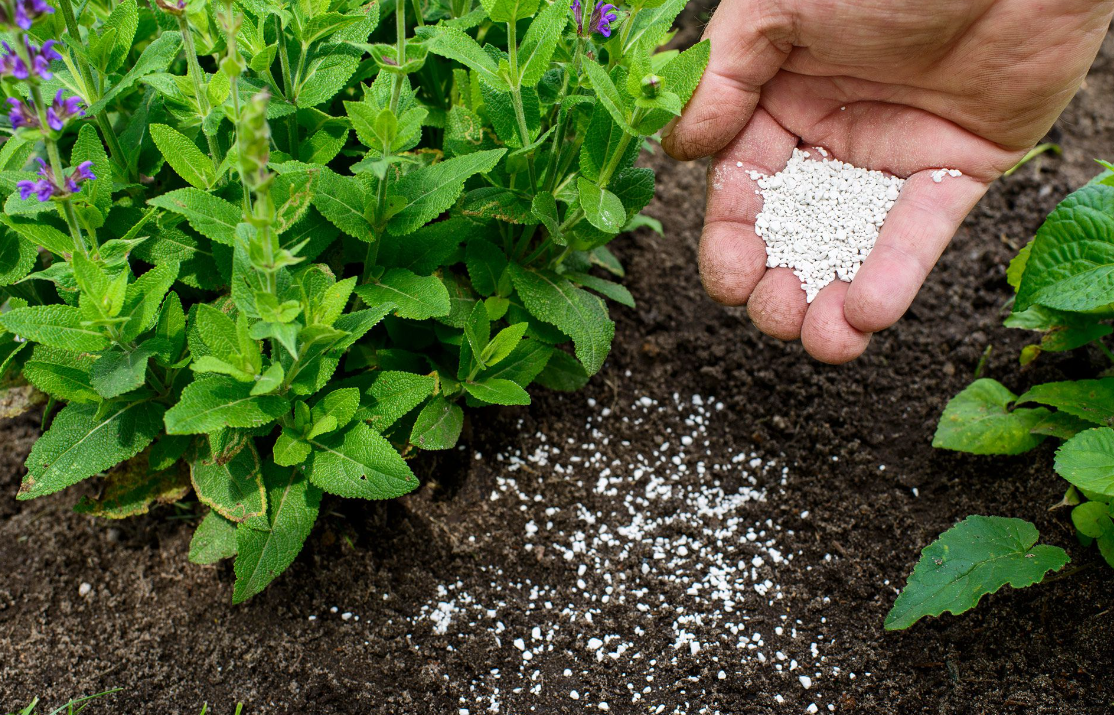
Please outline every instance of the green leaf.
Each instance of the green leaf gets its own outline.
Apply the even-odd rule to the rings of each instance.
[[[1018,404],[1034,402],[1055,407],[1061,411],[1100,425],[1110,425],[1114,419],[1114,378],[1101,378],[1103,379],[1055,382],[1035,386],[1016,400]]]
[[[1114,497],[1114,429],[1107,427],[1099,427],[1081,432],[1062,444],[1057,451],[1054,465],[1057,473],[1070,483],[1083,490],[1109,497]]]
[[[481,4],[492,21],[499,23],[512,22],[532,16],[537,10],[540,0],[481,0]]]
[[[0,229],[0,286],[10,285],[25,278],[34,266],[37,252],[33,244],[13,231]]]
[[[570,282],[554,273],[529,271],[511,263],[510,268],[515,287],[526,308],[532,315],[545,322],[552,324],[572,338],[577,356],[590,376],[594,375],[602,366],[610,349],[615,327],[600,299],[576,287]]]
[[[587,77],[601,104],[618,126],[625,132],[633,136],[637,136],[637,132],[629,123],[624,102],[618,89],[604,68],[594,61],[585,60],[582,65]]]
[[[474,356],[479,356],[486,347],[490,339],[491,322],[488,316],[486,307],[483,302],[477,301],[464,327],[464,333]]]
[[[62,349],[78,352],[96,352],[109,347],[109,341],[100,328],[83,326],[81,312],[78,308],[66,305],[40,305],[16,308],[0,316],[0,326],[13,333],[27,340]]]
[[[1052,412],[1032,428],[1032,434],[1051,436],[1064,440],[1069,439],[1079,433],[1093,427],[1093,423],[1063,412]]]
[[[1032,239],[1030,242],[1020,249],[1018,253],[1010,262],[1007,269],[1007,282],[1016,292],[1020,286],[1021,280],[1029,258],[1032,247]]]
[[[121,317],[127,316],[127,320],[120,330],[121,340],[126,342],[134,340],[142,333],[150,329],[157,319],[162,301],[179,273],[179,263],[169,261],[160,263],[129,284],[127,288]]]
[[[321,214],[338,228],[347,234],[366,242],[371,242],[374,238],[371,225],[364,214],[365,189],[357,177],[341,176],[323,167],[314,182],[313,205]]]
[[[518,51],[518,62],[520,70],[520,84],[529,87],[537,85],[546,71],[550,69],[552,57],[558,41],[568,22],[568,10],[563,0],[557,0],[547,6],[534,18],[523,39]]]
[[[192,228],[217,243],[232,246],[236,244],[235,233],[236,227],[243,219],[242,211],[234,205],[218,197],[196,188],[182,188],[148,199],[147,204],[184,216]]]
[[[480,379],[494,378],[511,380],[524,387],[530,384],[545,368],[554,351],[551,347],[537,340],[523,339],[518,341],[514,348],[508,356],[495,362],[489,362],[490,366],[479,374]],[[583,369],[575,359],[568,357],[583,373]],[[499,336],[489,345],[489,349],[499,341]],[[511,329],[507,328],[500,335]],[[524,322],[515,325],[526,325]],[[585,382],[588,377],[584,374]]]
[[[188,559],[191,563],[200,564],[211,564],[221,560],[235,556],[237,551],[236,538],[236,524],[222,517],[215,511],[209,511],[200,523],[195,531],[190,543]]]
[[[1050,414],[1045,408],[1008,410],[1009,404],[1018,398],[1000,383],[992,379],[982,378],[974,382],[948,403],[941,418],[932,443],[934,447],[983,455],[996,454],[1019,454],[1034,448],[1044,440],[1044,435],[1033,435],[1030,431]]]
[[[176,130],[166,125],[154,123],[150,125],[149,130],[152,138],[162,155],[178,175],[187,182],[198,189],[207,190],[216,182],[216,176],[212,162],[191,140]]]
[[[528,327],[528,323],[523,322],[512,325],[500,331],[479,353],[479,360],[481,364],[489,367],[499,363],[510,355],[522,340]]]
[[[570,355],[560,350],[553,350],[550,358],[544,369],[536,377],[537,382],[548,389],[565,392],[577,391],[586,385],[590,376],[586,371],[583,365]]]
[[[1073,524],[1078,532],[1090,538],[1100,538],[1110,533],[1114,533],[1114,522],[1111,518],[1108,505],[1095,501],[1088,501],[1073,508],[1071,515]]]
[[[70,404],[58,413],[47,432],[35,442],[25,464],[28,471],[17,497],[21,500],[31,499],[58,491],[133,457],[148,445],[161,430],[164,407],[148,401],[133,403],[110,403],[102,411],[98,405]]]
[[[93,365],[91,371],[91,384],[100,396],[106,399],[110,399],[139,388],[144,384],[148,362],[154,351],[150,346],[143,345],[131,350],[114,350],[104,353]]]
[[[462,240],[475,231],[475,224],[463,218],[452,218],[427,225],[404,237],[387,234],[382,237],[378,258],[378,264],[388,267],[406,268],[420,275],[430,275],[449,260],[456,252]]]
[[[474,239],[468,243],[465,260],[470,280],[476,292],[483,296],[489,296],[497,292],[501,277],[506,269],[507,259],[504,251],[485,239]]]
[[[511,380],[495,378],[491,378],[478,382],[464,382],[464,389],[473,397],[488,403],[503,405],[527,405],[531,402],[529,394],[519,385]]]
[[[1058,547],[1036,544],[1040,534],[1034,525],[1019,519],[978,516],[970,516],[947,531],[922,551],[922,556],[886,619],[886,630],[907,629],[924,616],[938,616],[947,611],[957,615],[975,607],[983,595],[994,593],[1007,583],[1017,589],[1040,583],[1049,571],[1059,570],[1070,561],[1068,555]]]
[[[500,75],[497,63],[473,38],[461,30],[450,26],[438,26],[427,46],[429,52],[457,61],[476,72],[492,87],[503,92],[509,92],[511,88],[504,77]]]
[[[459,406],[440,396],[436,396],[428,402],[418,415],[410,435],[410,442],[424,450],[439,450],[450,449],[456,445],[463,427],[463,412]]]
[[[297,470],[268,466],[263,472],[267,495],[267,530],[256,529],[246,524],[238,525],[236,534],[237,556],[234,567],[236,578],[232,602],[239,603],[260,592],[294,561],[311,531],[319,510],[321,491]]]
[[[519,192],[498,187],[488,186],[469,191],[465,196],[460,211],[461,215],[483,219],[494,219],[515,224],[536,224],[537,220],[531,211],[531,198]]]
[[[376,431],[382,432],[411,410],[416,407],[432,394],[438,382],[435,377],[399,371],[384,371],[379,373],[366,392],[373,401],[369,408],[358,411],[356,418],[368,421]]]
[[[636,307],[633,297],[625,286],[585,273],[566,272],[563,275],[570,280],[592,290],[625,306],[632,308]]]
[[[173,31],[164,31],[145,48],[136,62],[124,77],[117,82],[96,102],[85,111],[88,116],[94,116],[107,107],[122,92],[128,89],[140,79],[152,73],[165,71],[179,54],[182,46],[181,34]],[[116,41],[120,40],[119,33]]]
[[[1060,203],[1037,232],[1016,297],[1015,310],[1022,311],[1034,304],[1067,311],[1089,311],[1102,308],[1113,302],[1114,288],[1114,187],[1099,185],[1087,186],[1073,193]]]
[[[116,5],[112,12],[102,25],[102,32],[110,29],[114,30],[114,43],[106,64],[106,71],[115,71],[122,65],[132,47],[138,26],[138,8],[135,0],[126,0]]]
[[[275,463],[281,466],[299,466],[310,456],[312,449],[309,443],[303,440],[290,430],[284,429],[276,440],[273,449],[273,456]]]
[[[682,52],[666,64],[659,72],[664,89],[677,96],[682,107],[688,102],[700,81],[710,58],[710,40],[706,39]],[[676,112],[660,109],[652,111],[639,123],[638,130],[644,134],[654,134],[673,118]]]
[[[109,160],[97,131],[91,123],[86,123],[80,126],[77,140],[71,152],[71,166],[75,167],[86,161],[91,161],[93,174],[98,178],[83,183],[78,195],[74,197],[75,205],[87,204],[93,206],[104,216],[108,214],[112,206],[113,168]]]
[[[14,231],[21,237],[33,244],[44,248],[58,256],[67,257],[74,253],[75,247],[72,237],[45,223],[27,221],[26,219],[18,220],[0,213],[0,221]]]
[[[418,487],[418,481],[404,460],[386,439],[363,422],[357,422],[341,433],[328,435],[309,440],[314,448],[308,472],[310,480],[325,491],[339,496],[372,499],[391,499],[405,494]]]
[[[465,180],[478,173],[485,173],[492,170],[505,153],[506,149],[494,149],[452,158],[417,170],[408,174],[389,189],[403,197],[402,207],[390,220],[388,227],[391,232],[397,235],[409,234],[439,215],[453,204],[463,189]]]
[[[416,320],[423,320],[433,317],[448,315],[451,307],[448,292],[443,283],[435,276],[419,276],[406,269],[393,268],[387,270],[379,279],[355,289],[356,294],[369,306],[393,305],[397,307],[396,313],[399,317]]]
[[[534,196],[531,205],[531,211],[536,219],[541,222],[557,245],[567,245],[567,241],[561,229],[561,223],[557,204],[554,195],[549,192],[540,192]]]
[[[250,395],[252,385],[223,375],[195,380],[183,390],[180,401],[167,411],[165,417],[166,429],[169,434],[192,434],[213,432],[225,427],[250,428],[261,427],[277,419],[289,410],[289,402],[284,398],[273,395]]]
[[[341,90],[359,67],[359,60],[351,49],[352,54],[345,54],[343,50],[338,51],[334,50],[310,60],[303,76],[303,80],[295,89],[295,103],[298,108],[307,108],[319,105],[329,100]]]
[[[231,458],[225,461],[215,459],[207,446],[200,447],[190,462],[191,481],[198,499],[225,518],[238,523],[263,515],[266,510],[266,494],[264,489],[260,458],[249,438]]]
[[[607,233],[616,233],[621,230],[627,218],[625,209],[622,202],[616,195],[584,177],[578,177],[577,182],[581,206],[589,222],[598,229]]]
[[[22,369],[23,376],[37,388],[58,400],[75,403],[87,403],[100,402],[101,398],[92,385],[90,373],[96,358],[92,355],[38,345]]]

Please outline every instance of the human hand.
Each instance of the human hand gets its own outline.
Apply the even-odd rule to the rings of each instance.
[[[711,298],[727,305],[747,305],[751,320],[763,332],[786,341],[800,338],[806,350],[822,362],[843,363],[863,353],[873,332],[889,327],[902,316],[961,222],[994,181],[1041,139],[1077,91],[1090,66],[1114,15],[1114,0],[723,0],[704,34],[711,39],[711,59],[701,83],[676,125],[663,131],[663,148],[682,161],[711,155],[706,216],[699,252],[702,281]],[[766,269],[765,244],[753,229],[761,204],[750,170],[769,175],[781,170],[797,146],[822,146],[842,161],[908,178],[871,252],[851,284],[833,281],[809,305],[791,269]],[[964,176],[933,183],[930,171],[943,167],[960,169]]]

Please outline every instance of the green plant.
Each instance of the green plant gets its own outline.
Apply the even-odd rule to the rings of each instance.
[[[73,699],[51,711],[46,715],[79,715],[95,700],[121,691],[121,688],[115,688],[91,695]],[[23,709],[9,715],[39,715],[41,710],[37,709],[41,700],[36,697]]]
[[[523,0],[421,0],[383,4],[353,0],[242,0],[221,4],[189,0],[58,3],[59,13],[41,0],[0,0],[10,49],[0,62],[13,131],[0,149],[0,185],[6,198],[0,229],[0,278],[6,298],[0,347],[10,414],[29,407],[45,392],[47,430],[32,449],[18,499],[41,497],[104,472],[99,498],[80,501],[77,510],[115,519],[194,493],[210,509],[195,533],[189,558],[201,564],[236,555],[236,603],[258,592],[293,561],[314,524],[322,494],[382,500],[410,492],[418,483],[406,460],[418,450],[444,450],[458,443],[465,406],[529,404],[531,383],[562,391],[580,388],[606,359],[615,328],[601,296],[632,306],[629,291],[604,277],[624,272],[605,245],[621,231],[656,223],[639,213],[654,195],[653,171],[633,165],[646,140],[679,113],[701,78],[710,46],[659,52],[686,0],[637,0],[628,10]],[[43,151],[37,173],[26,168]]]
[[[934,447],[982,455],[1017,455],[1035,448],[1049,438],[1063,440],[1056,453],[1054,470],[1070,484],[1060,506],[1068,506],[1080,544],[1095,544],[1105,560],[1114,568],[1114,371],[1113,366],[1094,378],[1036,385],[1019,397],[995,379],[979,378],[947,404],[933,441]],[[1104,163],[1108,170],[1061,202],[1010,265],[1007,276],[1016,293],[1005,326],[1042,332],[1040,341],[1021,350],[1020,365],[1028,365],[1045,352],[1061,352],[1093,345],[1114,363],[1114,356],[1102,341],[1114,331],[1109,321],[1114,317],[1114,168]],[[922,616],[964,612],[975,606],[981,597],[1008,583],[1018,588],[1040,582],[1049,571],[1061,569],[1070,559],[1057,547],[1036,545],[1039,535],[1032,523],[997,517],[969,517],[927,548],[885,622],[888,629],[907,628]]]

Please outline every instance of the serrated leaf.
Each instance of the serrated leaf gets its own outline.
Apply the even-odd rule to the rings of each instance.
[[[367,394],[372,400],[371,405],[358,411],[356,417],[365,420],[377,431],[382,432],[411,410],[415,408],[431,395],[437,384],[435,377],[399,371],[384,371],[377,374],[375,380],[367,390]]]
[[[99,402],[101,398],[92,386],[90,372],[96,358],[91,355],[55,348],[43,345],[38,345],[22,369],[23,376],[37,388],[58,400],[76,403],[88,403]]]
[[[537,11],[539,0],[481,0],[482,6],[492,20],[499,23],[512,22],[531,16]]]
[[[463,427],[463,412],[459,406],[437,395],[428,402],[418,415],[411,431],[410,442],[424,450],[439,450],[450,449],[456,445]]]
[[[66,305],[40,305],[16,308],[0,315],[0,326],[24,339],[57,348],[79,352],[95,352],[109,347],[109,340],[100,328],[83,326],[81,312],[78,308]]]
[[[1009,409],[1009,405],[1018,398],[1005,387],[993,379],[982,378],[974,382],[948,403],[941,418],[932,443],[934,447],[984,455],[991,454],[1019,454],[1034,448],[1044,440],[1044,436],[1031,434],[1031,430],[1051,413],[1043,408],[1030,409],[1022,408]]]
[[[236,226],[243,220],[243,212],[236,206],[218,197],[193,187],[174,190],[147,200],[147,204],[184,216],[192,228],[213,241],[233,247],[236,242],[235,234]]]
[[[166,125],[155,123],[148,126],[152,139],[167,162],[182,179],[198,189],[207,190],[215,183],[216,177],[212,162],[191,140],[176,130]]]
[[[17,496],[20,500],[31,499],[58,491],[133,457],[148,445],[161,430],[164,408],[159,404],[144,402],[110,404],[102,415],[97,404],[68,404],[54,419],[49,430],[36,441],[25,463],[28,472]]]
[[[236,578],[232,601],[239,603],[260,592],[293,562],[311,531],[319,510],[321,491],[297,470],[274,467],[264,469],[264,481],[267,493],[267,530],[256,529],[246,524],[238,525],[236,535],[237,555],[234,567]]]
[[[567,272],[562,275],[572,281],[630,308],[636,308],[633,297],[625,286],[585,273],[577,273]]]
[[[625,104],[618,89],[604,68],[594,61],[586,60],[582,66],[593,89],[600,103],[620,129],[633,136],[637,136],[637,132],[629,123]]]
[[[562,232],[558,208],[554,195],[549,192],[540,192],[533,197],[531,205],[531,211],[536,219],[544,225],[554,242],[558,245],[567,245],[567,240]]]
[[[937,616],[946,611],[959,614],[973,608],[984,595],[996,592],[1004,585],[1021,588],[1041,582],[1049,571],[1057,571],[1070,561],[1066,552],[1056,546],[1036,545],[1040,535],[1035,526],[1020,519],[979,516],[970,516],[946,532],[922,551],[922,556],[886,619],[886,630],[901,630],[909,627],[924,616]]]
[[[142,345],[132,350],[112,350],[105,353],[93,364],[90,374],[91,384],[102,398],[110,399],[139,388],[145,383],[146,368],[149,360],[155,353],[150,346]]]
[[[495,378],[489,378],[480,382],[464,382],[464,389],[473,397],[488,403],[503,405],[530,405],[530,397],[524,388],[511,380]]]
[[[188,559],[191,563],[200,564],[211,564],[221,560],[235,556],[237,551],[236,538],[237,525],[222,517],[215,511],[209,511],[200,523],[194,533],[190,543]]]
[[[497,63],[472,37],[461,30],[450,26],[444,25],[438,27],[427,45],[429,52],[457,61],[476,72],[493,87],[503,92],[510,92],[510,87],[505,78],[500,75]]]
[[[1109,497],[1114,497],[1114,429],[1107,427],[1100,427],[1081,432],[1062,444],[1056,453],[1055,468],[1058,474],[1070,483],[1083,490]]]
[[[527,338],[520,340],[508,356],[489,367],[480,373],[479,377],[483,379],[491,378],[511,380],[524,387],[528,385],[543,371],[554,352],[553,348],[537,340]]]
[[[494,219],[515,224],[536,224],[537,220],[531,212],[531,199],[526,195],[516,191],[499,187],[488,186],[469,191],[465,196],[459,212],[465,216],[483,219]]]
[[[497,364],[510,355],[522,340],[528,327],[528,323],[517,323],[501,330],[482,350],[479,354],[479,360],[482,365],[489,367]]]
[[[1087,186],[1073,193],[1060,203],[1037,232],[1018,290],[1014,310],[1022,311],[1035,304],[1066,311],[1088,311],[1102,308],[1112,303],[1111,297],[1114,293],[1114,187],[1099,184]]]
[[[341,496],[371,499],[390,499],[407,493],[418,487],[418,481],[404,460],[386,439],[363,422],[357,422],[341,433],[326,435],[310,440],[313,447],[310,465],[307,471],[312,482],[327,492]]]
[[[273,395],[250,395],[252,384],[240,382],[230,377],[216,376],[196,380],[185,387],[178,403],[167,411],[165,417],[166,429],[169,434],[195,434],[212,432],[226,427],[249,428],[261,427],[277,419],[289,410],[289,403],[285,398]]]
[[[209,448],[201,446],[190,462],[190,476],[198,499],[225,518],[238,523],[263,515],[266,510],[266,497],[262,475],[262,463],[250,439],[227,461],[215,459]]]
[[[511,263],[510,268],[515,287],[527,310],[538,319],[555,326],[573,339],[577,356],[590,376],[599,371],[610,349],[615,327],[600,299],[576,287],[570,282],[554,273],[529,271]]]
[[[544,74],[550,67],[552,57],[558,41],[568,21],[567,7],[563,0],[556,0],[544,8],[532,21],[518,50],[518,61],[520,69],[520,84],[527,87],[532,87],[538,84]]]
[[[616,233],[621,229],[627,218],[623,204],[616,195],[584,177],[578,177],[577,182],[581,206],[589,223],[600,230],[609,233]]]
[[[1035,386],[1016,400],[1018,404],[1034,402],[1054,407],[1061,411],[1099,425],[1110,425],[1114,420],[1114,378],[1103,378],[1095,380],[1084,380],[1047,383]]]
[[[451,307],[448,292],[443,283],[436,276],[419,276],[406,269],[394,268],[387,270],[379,279],[355,289],[356,294],[369,306],[396,305],[396,314],[400,317],[415,320],[423,320],[433,317],[448,315]]]
[[[406,175],[396,184],[390,187],[390,191],[403,197],[402,207],[390,220],[388,227],[391,232],[397,235],[409,234],[436,217],[451,206],[463,190],[465,180],[478,173],[484,173],[492,170],[505,153],[505,148],[478,152],[449,159],[417,170]]]
[[[182,46],[181,34],[174,31],[164,31],[145,48],[136,62],[123,78],[117,82],[95,103],[85,111],[88,116],[96,115],[114,101],[118,95],[129,88],[142,78],[152,73],[165,71],[178,55]]]
[[[583,365],[572,356],[560,350],[554,349],[544,369],[536,377],[536,381],[542,386],[555,391],[570,392],[577,391],[586,385],[590,376],[586,371]]]
[[[476,239],[469,242],[466,251],[465,261],[469,277],[476,292],[483,296],[488,296],[497,292],[500,280],[507,265],[507,258],[502,250],[490,242],[482,239]]]
[[[313,206],[327,219],[342,231],[354,237],[367,242],[374,240],[371,226],[364,215],[364,187],[357,178],[339,175],[327,169],[322,169],[314,182]]]

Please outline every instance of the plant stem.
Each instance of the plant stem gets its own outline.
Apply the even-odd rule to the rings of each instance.
[[[275,17],[276,35],[283,82],[283,95],[290,102],[295,102],[294,91],[294,84],[292,76],[289,56],[282,24],[280,17],[276,13]],[[288,148],[292,155],[296,148],[296,112],[288,116],[286,124],[288,143]],[[302,52],[303,59],[306,53]]]
[[[512,89],[511,96],[516,118],[519,137],[523,147],[530,145],[530,134],[525,117],[521,91],[521,80],[519,74],[517,51],[516,24],[513,20],[506,23],[507,27],[509,63],[511,85]],[[533,152],[527,153],[527,163],[530,182],[530,194],[536,193],[537,183]]]
[[[208,116],[211,110],[206,91],[202,84],[202,72],[197,58],[196,49],[186,15],[178,15],[178,21],[188,68],[188,73],[191,79],[202,121],[202,132],[206,137],[214,170],[218,170],[223,157],[216,136],[210,135],[204,131],[204,121]]]
[[[32,82],[29,86],[43,135],[43,141],[46,148],[55,185],[64,189],[65,185],[65,176],[61,156],[56,141],[47,134],[50,130],[47,119],[45,105],[40,87],[37,82]],[[59,200],[62,206],[62,212],[70,231],[76,249],[80,250],[85,256],[89,256],[88,248],[80,230],[80,225],[68,197]]]
[[[1102,353],[1107,357],[1107,359],[1114,363],[1114,355],[1111,351],[1104,343],[1101,338],[1097,340],[1096,339],[1095,343],[1099,348]]]

